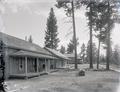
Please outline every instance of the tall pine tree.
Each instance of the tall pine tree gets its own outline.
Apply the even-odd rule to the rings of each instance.
[[[63,54],[65,54],[66,50],[64,46],[62,45],[60,49],[60,52]]]
[[[69,43],[67,49],[67,53],[69,54],[73,53],[75,49],[74,44],[75,43],[74,38],[72,38]],[[78,40],[79,40],[77,37],[76,41],[77,47],[79,44]]]
[[[93,44],[92,47],[92,55],[93,61],[92,62],[93,64],[96,63],[97,55],[97,48],[95,44],[96,43],[91,43]],[[86,52],[87,58],[87,62],[90,63],[90,59],[89,61],[90,57],[89,59],[91,53],[89,52],[91,51],[90,48],[90,41],[88,41]]]
[[[49,16],[47,20],[47,25],[46,23],[47,26],[45,34],[45,47],[52,48],[50,49],[55,49],[56,50],[58,46],[59,40],[60,39],[56,36],[58,36],[57,25],[57,20],[55,16],[53,8],[51,8],[50,11]]]
[[[81,47],[80,57],[81,57],[83,64],[85,61],[86,49],[84,42]]]

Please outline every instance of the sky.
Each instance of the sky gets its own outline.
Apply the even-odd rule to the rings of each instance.
[[[71,18],[66,17],[65,13],[63,9],[58,9],[55,7],[56,1],[57,0],[5,0],[5,2],[4,3],[0,3],[0,9],[1,13],[0,18],[0,30],[3,32],[16,37],[23,39],[25,39],[25,36],[29,37],[32,34],[33,42],[41,46],[42,48],[44,45],[44,41],[46,26],[47,19],[49,15],[50,9],[51,8],[53,7],[54,9],[55,15],[57,19],[58,30],[59,34],[58,37],[60,38],[59,49],[61,45],[62,45],[66,47],[73,35],[72,32],[73,32],[72,27]],[[77,38],[79,38],[79,41],[78,52],[80,51],[80,47],[84,42],[86,45],[89,39],[89,30],[87,26],[87,19],[85,15],[85,7],[81,7],[81,9],[75,12],[76,30]],[[118,44],[119,44],[120,47],[120,33],[119,28],[120,30],[120,24],[115,24],[115,28],[113,29],[113,33],[111,37],[113,42],[113,45]],[[96,43],[96,40],[95,41]]]

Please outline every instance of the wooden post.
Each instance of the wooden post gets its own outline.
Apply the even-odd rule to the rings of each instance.
[[[48,73],[50,70],[50,60],[48,60]]]
[[[47,74],[47,62],[45,58],[45,71]]]
[[[27,80],[27,55],[25,58],[25,77]]]
[[[39,69],[39,65],[38,58],[36,58],[37,66],[37,74],[39,72],[38,67]]]

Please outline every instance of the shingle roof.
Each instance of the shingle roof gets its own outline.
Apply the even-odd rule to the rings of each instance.
[[[17,52],[9,55],[12,56],[29,56],[36,57],[43,58],[56,59],[55,57],[47,55],[40,54],[32,52],[26,51],[21,51],[23,50]]]
[[[33,43],[31,43],[27,41],[14,37],[1,32],[0,33],[0,40],[1,38],[6,46],[19,49],[24,50],[36,52],[49,55],[53,55],[51,53],[37,45]]]
[[[57,57],[63,59],[70,60],[70,59],[66,57],[66,56],[59,52],[53,49],[47,48],[46,47],[44,48],[53,54]]]
[[[63,54],[67,57],[70,58],[74,58],[75,57],[74,53],[70,53],[72,54]],[[77,55],[77,59],[81,59],[80,56]]]

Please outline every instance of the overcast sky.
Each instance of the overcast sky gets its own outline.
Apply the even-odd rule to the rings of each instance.
[[[60,42],[59,45],[62,45],[67,46],[67,45],[72,37],[72,24],[70,23],[65,23],[71,19],[65,16],[64,10],[60,9],[57,9],[55,6],[56,0],[4,0],[7,1],[3,4],[0,4],[1,15],[0,20],[0,29],[4,32],[10,35],[23,39],[25,39],[25,36],[29,37],[29,35],[32,35],[33,39],[33,42],[40,45],[42,48],[44,45],[44,39],[46,27],[46,23],[48,15],[50,11],[50,8],[53,7],[57,18],[58,30],[59,34],[58,37],[60,38]],[[84,13],[85,13],[85,9],[83,6],[80,10],[75,13],[76,15],[76,30],[77,36],[79,39],[79,44],[80,42],[79,49],[81,45],[83,43],[87,43],[87,42],[89,38],[89,33],[86,20],[87,20]],[[113,33],[112,38],[113,44],[118,44],[120,45],[120,24],[116,24],[115,28],[113,29]]]

